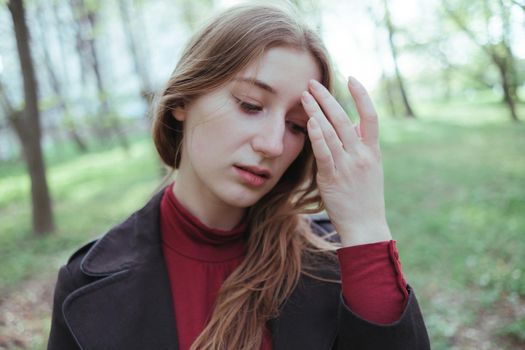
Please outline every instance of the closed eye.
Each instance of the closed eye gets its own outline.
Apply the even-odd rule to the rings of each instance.
[[[249,114],[254,114],[263,110],[263,107],[261,106],[246,102],[234,96],[234,98],[242,111]]]
[[[246,112],[251,113],[262,111],[262,107],[245,102],[241,102],[240,105],[241,109]]]
[[[307,135],[307,128],[299,124],[295,123],[291,121],[287,121],[287,124],[290,129],[294,134],[298,134],[303,133],[301,134]]]

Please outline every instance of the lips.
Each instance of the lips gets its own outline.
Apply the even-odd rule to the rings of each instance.
[[[235,164],[236,167],[261,177],[268,179],[272,176],[271,175],[270,171],[263,168],[258,167],[254,166],[249,166],[241,164]]]

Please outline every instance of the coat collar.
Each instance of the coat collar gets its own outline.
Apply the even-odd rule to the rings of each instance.
[[[162,256],[161,248],[160,229],[160,204],[164,191],[160,191],[141,209],[132,215],[122,223],[113,228],[99,240],[95,244],[84,257],[81,264],[81,270],[87,275],[96,277],[108,275],[132,268],[151,261],[151,259],[157,259]]]
[[[160,203],[163,191],[154,196],[143,208],[109,231],[90,248],[80,263],[80,269],[90,282],[76,290],[67,297],[63,305],[63,313],[69,328],[82,349],[120,349],[137,350],[141,349],[178,350],[175,318],[169,280],[162,252],[159,221],[160,213]]]
[[[131,350],[148,348],[178,350],[175,318],[169,280],[162,252],[160,233],[160,203],[163,192],[157,194],[140,210],[135,213],[122,223],[109,231],[90,248],[80,263],[80,270],[94,281],[76,290],[67,297],[63,305],[63,312],[68,326],[82,349],[110,349],[125,348]],[[337,330],[337,308],[340,292],[339,287],[302,277],[296,289],[282,309],[281,315],[270,322],[273,350],[296,349],[330,349]]]

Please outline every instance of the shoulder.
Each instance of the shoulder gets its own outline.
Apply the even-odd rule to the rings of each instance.
[[[330,235],[334,232],[334,228],[329,217],[326,212],[321,212],[319,213],[311,214],[307,216],[310,223],[310,226],[313,232],[317,235],[324,238],[333,243],[338,242],[338,235]]]
[[[303,272],[308,272],[309,277],[313,279],[315,285],[320,281],[329,282],[328,285],[333,286],[334,284],[338,285],[340,281],[340,268],[336,252],[336,250],[339,246],[339,237],[335,232],[329,217],[325,212],[322,212],[306,216],[313,234],[321,238],[324,242],[319,249],[310,250],[306,250],[303,255]]]
[[[94,239],[84,244],[71,254],[69,258],[68,257],[67,265],[73,264],[77,261],[82,259],[86,254],[95,244],[99,239]]]
[[[60,269],[58,282],[56,283],[59,285],[67,285],[71,289],[75,289],[87,284],[93,281],[93,279],[82,272],[81,264],[84,258],[89,252],[92,248],[100,239],[96,239],[84,244],[73,252],[68,259],[66,264]]]
[[[160,204],[164,189],[156,194],[141,208],[134,212],[121,222],[111,227],[101,236],[82,245],[71,254],[64,267],[73,278],[79,277],[83,281],[92,281],[119,271],[143,260],[138,258],[151,251],[156,251],[160,242],[159,226]]]

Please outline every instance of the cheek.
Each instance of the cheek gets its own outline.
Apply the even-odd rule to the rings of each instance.
[[[200,123],[200,124],[188,126],[188,128],[185,132],[185,141],[184,146],[186,147],[189,160],[193,167],[203,170],[203,166],[206,167],[210,164],[210,160],[215,156],[212,154],[217,148],[215,144],[216,142],[212,128],[209,128],[206,123]]]
[[[185,145],[190,152],[198,156],[203,154],[206,149],[206,144],[205,140],[207,139],[206,131],[201,127],[197,126],[186,131],[186,143]]]
[[[204,121],[192,126],[188,131],[187,146],[195,157],[212,164],[223,158],[225,154],[231,153],[235,146],[236,139],[232,133],[233,126],[228,117],[223,115],[216,115]]]
[[[290,138],[289,138],[285,144],[285,146],[287,150],[287,158],[286,156],[287,167],[295,160],[302,150],[304,146],[306,141],[305,137],[298,137],[294,135]]]
[[[187,141],[187,145],[194,153],[206,151],[206,150],[212,143],[214,134],[213,129],[209,124],[213,123],[205,115],[209,112],[205,110],[204,111],[198,109],[188,117],[187,125],[187,129],[185,129],[185,134]]]

